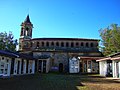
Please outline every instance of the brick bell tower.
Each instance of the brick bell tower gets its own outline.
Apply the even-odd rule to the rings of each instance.
[[[30,20],[29,16],[28,14],[24,22],[22,22],[21,27],[21,29],[19,41],[19,50],[21,51],[25,49],[25,48],[29,48],[30,41],[32,38],[32,33],[33,25]]]

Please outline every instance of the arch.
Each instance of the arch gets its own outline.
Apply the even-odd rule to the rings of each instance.
[[[49,42],[46,42],[46,46],[49,47]]]
[[[81,42],[81,46],[84,46],[84,44],[85,43]]]
[[[72,41],[71,43],[71,47],[74,47],[74,43]]]
[[[54,42],[51,42],[51,46],[54,46]]]
[[[76,47],[80,46],[79,45],[78,41],[77,43],[76,41]]]
[[[39,43],[38,41],[36,46],[39,47]]]
[[[69,47],[69,43],[67,41],[66,43],[66,47]]]
[[[44,42],[43,42],[41,44],[44,48]]]
[[[27,26],[26,28],[27,32],[29,29]]]
[[[89,47],[88,41],[86,44],[86,47]]]
[[[29,36],[29,29],[30,28],[26,27],[26,36]]]
[[[90,46],[93,47],[93,43],[91,43]]]
[[[56,46],[60,47],[59,46],[59,42],[56,42]]]
[[[64,47],[64,42],[61,42],[61,47]]]

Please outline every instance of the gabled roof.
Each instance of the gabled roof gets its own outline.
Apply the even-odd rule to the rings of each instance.
[[[29,60],[34,60],[36,59],[31,56],[27,54],[23,54],[21,53],[15,52],[4,50],[0,50],[0,55],[10,57],[17,58],[21,58]]]
[[[113,54],[108,56],[101,59],[96,60],[98,61],[102,61],[111,60],[120,60],[120,52],[116,53]]]
[[[20,56],[14,53],[12,53],[8,51],[4,50],[0,50],[0,55],[11,57],[18,57]]]

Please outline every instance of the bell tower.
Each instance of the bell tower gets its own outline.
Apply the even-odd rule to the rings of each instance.
[[[21,31],[20,38],[31,39],[32,37],[32,31],[33,25],[30,20],[29,16],[28,14],[24,22],[22,22],[21,27]]]
[[[26,47],[27,47],[26,44],[26,39],[28,41],[27,43],[27,45],[29,41],[30,42],[30,41],[32,38],[32,33],[33,25],[30,20],[29,15],[30,14],[28,14],[25,20],[24,21],[23,23],[22,21],[21,28],[21,29],[19,41],[19,50],[23,50],[25,46]]]

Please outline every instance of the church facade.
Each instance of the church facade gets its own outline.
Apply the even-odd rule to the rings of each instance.
[[[46,73],[50,71],[64,72],[68,72],[89,73],[98,73],[99,71],[99,65],[97,61],[96,63],[96,60],[101,58],[102,57],[102,53],[98,50],[99,41],[98,39],[94,39],[76,38],[32,38],[32,35],[33,25],[30,20],[29,15],[28,15],[25,20],[21,25],[21,29],[19,41],[19,52],[24,53],[26,53],[33,56],[33,57],[37,59],[35,63],[35,71],[38,72],[44,72]]]

